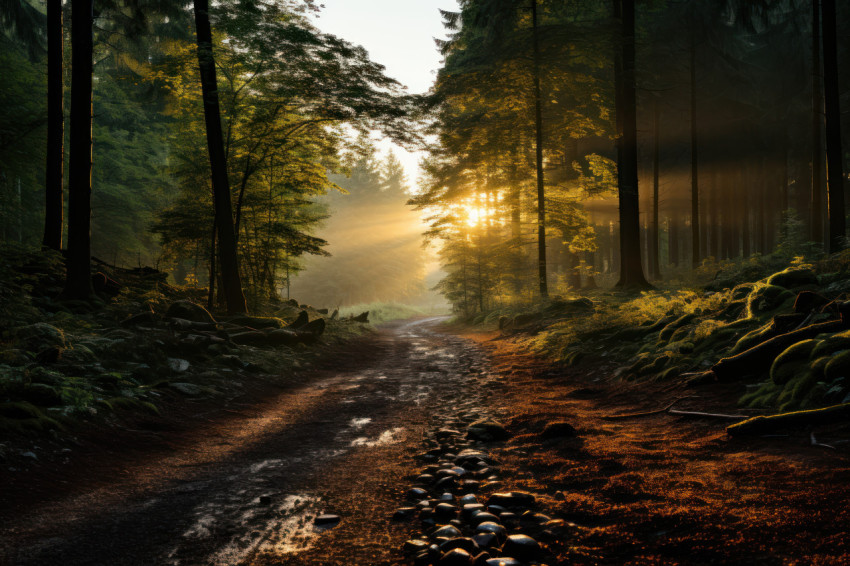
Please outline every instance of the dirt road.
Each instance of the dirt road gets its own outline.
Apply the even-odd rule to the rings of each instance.
[[[470,419],[482,414],[488,379],[483,354],[473,343],[434,331],[438,318],[396,324],[360,344],[369,351],[353,351],[339,357],[330,367],[309,376],[309,382],[283,393],[272,404],[229,411],[238,417],[208,426],[175,451],[165,451],[149,461],[113,462],[115,478],[81,491],[73,489],[59,501],[43,501],[33,509],[18,500],[16,509],[5,509],[2,546],[7,564],[203,564],[302,563],[339,553],[348,564],[372,564],[395,561],[410,527],[391,527],[388,520],[405,486],[402,476],[412,464],[409,453],[419,447],[424,428],[437,416],[449,422],[458,413]],[[332,529],[314,528],[313,518],[320,513],[339,513],[342,522]],[[65,481],[85,483],[85,478],[69,477]]]
[[[425,464],[415,458],[432,446],[437,427],[461,430],[478,418],[494,418],[506,424],[510,439],[485,445],[499,468],[498,489],[519,489],[535,494],[537,518],[553,521],[526,529],[549,549],[548,564],[847,564],[850,559],[850,453],[847,448],[850,424],[816,431],[820,440],[844,448],[828,449],[811,445],[808,430],[771,438],[731,439],[725,435],[722,422],[661,414],[639,419],[610,420],[611,415],[646,411],[685,397],[683,409],[734,412],[743,384],[727,384],[691,390],[675,383],[631,384],[616,380],[612,363],[559,370],[491,334],[462,338],[441,331],[438,318],[393,324],[350,344],[286,388],[247,388],[242,400],[189,404],[176,422],[141,422],[113,440],[107,434],[71,451],[63,465],[42,464],[25,473],[0,471],[0,564],[217,565],[372,565],[407,564],[400,550],[407,538],[425,538],[419,521],[389,521]],[[318,514],[338,514],[340,523],[326,527],[313,525]],[[576,435],[550,434],[557,423],[573,423]]]

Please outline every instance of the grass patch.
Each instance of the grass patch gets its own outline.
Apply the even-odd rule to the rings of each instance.
[[[343,317],[352,316],[356,316],[367,311],[369,312],[369,321],[373,324],[378,324],[396,320],[408,319],[426,314],[423,310],[407,305],[399,303],[388,303],[377,302],[373,303],[365,303],[342,308],[339,315]]]

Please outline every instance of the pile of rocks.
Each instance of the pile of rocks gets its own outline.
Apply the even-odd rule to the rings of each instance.
[[[562,523],[536,511],[534,494],[518,491],[502,492],[499,464],[485,449],[486,441],[506,438],[508,434],[497,422],[487,419],[470,424],[465,437],[460,431],[443,428],[433,431],[425,442],[431,448],[416,457],[426,464],[406,494],[407,505],[395,511],[392,521],[419,521],[424,535],[407,541],[402,548],[404,554],[418,566],[504,566],[541,565],[553,558],[543,545],[526,533],[541,532]]]

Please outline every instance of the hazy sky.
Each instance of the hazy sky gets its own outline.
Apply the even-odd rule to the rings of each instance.
[[[387,74],[405,84],[411,93],[426,92],[432,84],[441,59],[436,49],[434,38],[445,38],[439,9],[457,10],[457,0],[323,0],[324,7],[315,23],[323,31],[328,32],[365,47],[374,61],[383,64],[387,69]],[[393,148],[404,164],[411,182],[415,182],[419,155],[407,153],[399,148]],[[383,149],[390,147],[390,143],[382,143],[378,145]]]

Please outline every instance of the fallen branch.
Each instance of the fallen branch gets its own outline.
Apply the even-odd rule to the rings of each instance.
[[[819,447],[828,449],[835,450],[835,447],[831,445],[820,443],[817,441],[813,432],[811,432],[810,435],[810,439],[811,445],[815,447]]]
[[[726,430],[730,436],[761,435],[791,428],[803,428],[813,426],[827,425],[840,422],[850,421],[850,403],[818,409],[792,412],[768,416],[758,416],[729,426]]]
[[[621,415],[606,415],[601,418],[604,420],[622,420],[646,417],[666,413],[671,409],[679,402],[685,399],[691,398],[696,396],[685,396],[677,399],[664,408],[646,412],[625,414]]]
[[[666,412],[672,415],[687,417],[702,418],[709,418],[731,420],[735,420],[739,421],[748,419],[749,417],[745,415],[734,415],[715,413],[711,413],[695,411],[687,411],[671,409]]]

